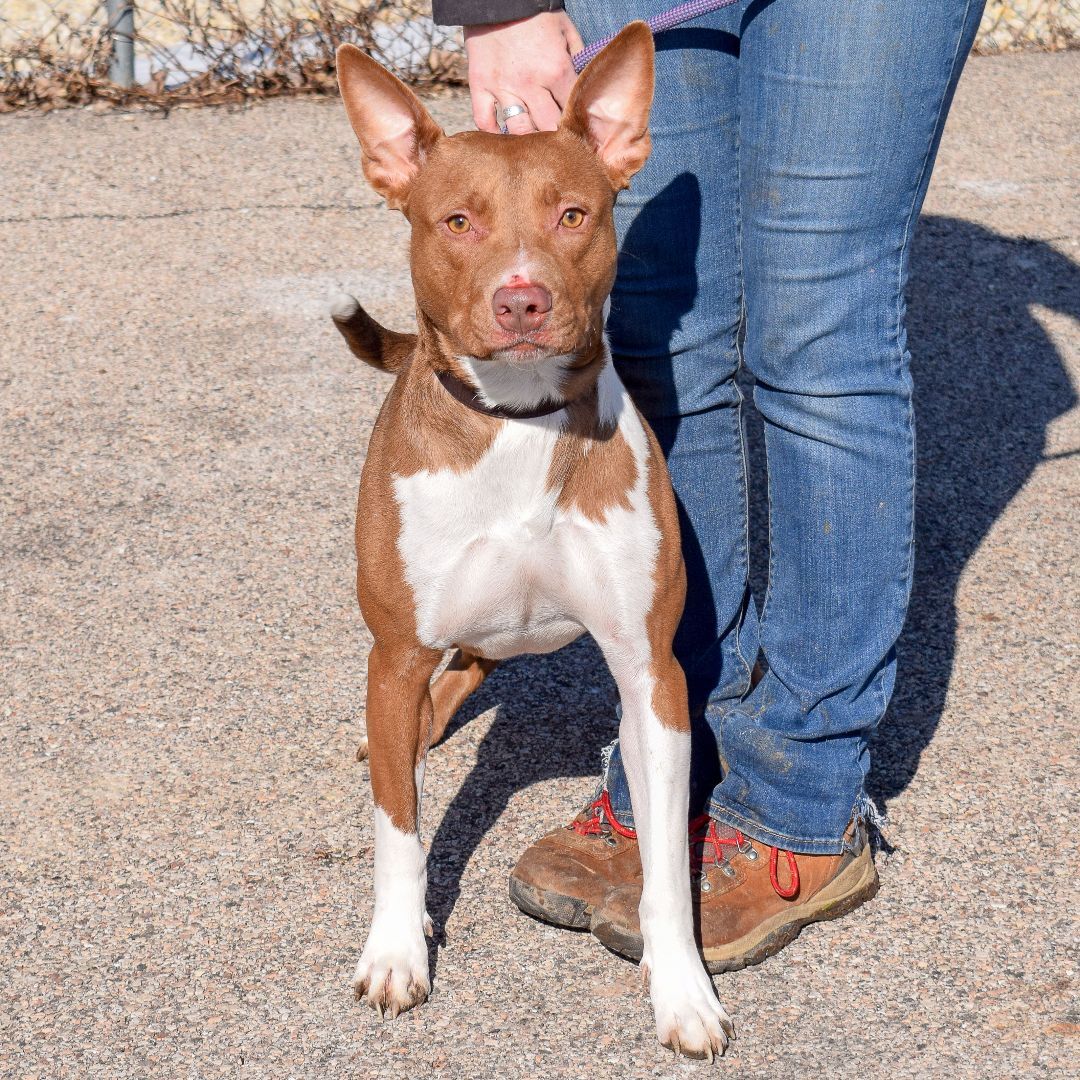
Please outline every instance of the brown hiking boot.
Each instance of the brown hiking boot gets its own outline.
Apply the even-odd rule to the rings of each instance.
[[[691,836],[691,880],[695,935],[709,973],[732,971],[760,962],[792,941],[808,923],[839,918],[875,895],[879,886],[864,823],[853,823],[846,836],[848,850],[838,856],[796,854],[761,843],[707,817],[694,823]],[[638,962],[644,948],[637,915],[642,887],[640,877],[635,883],[613,888],[595,909],[591,922],[591,931],[608,949]]]
[[[561,927],[587,930],[594,909],[613,887],[631,884],[641,891],[642,869],[635,831],[620,824],[614,816],[607,791],[602,790],[600,795],[580,813],[570,825],[547,834],[524,852],[510,876],[509,891],[511,899],[526,914]],[[760,662],[754,662],[749,685],[752,690],[761,680],[765,672]]]
[[[532,845],[522,855],[509,878],[509,895],[514,902],[525,914],[564,928],[588,929],[593,909],[614,886],[633,882],[640,891],[642,871],[636,833],[620,824],[613,814],[607,791],[603,792],[568,825],[551,832]]]

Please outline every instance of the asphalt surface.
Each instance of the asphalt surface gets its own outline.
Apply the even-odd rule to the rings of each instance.
[[[506,899],[506,876],[523,845],[573,814],[615,726],[612,685],[591,643],[506,664],[478,693],[428,766],[429,907],[438,928],[434,996],[421,1010],[387,1023],[351,1000],[348,983],[371,912],[371,809],[366,767],[352,760],[363,726],[365,634],[352,597],[354,492],[367,434],[387,384],[351,359],[324,314],[329,296],[345,287],[395,327],[411,317],[404,225],[366,189],[339,102],[293,100],[241,110],[105,116],[82,112],[0,118],[0,355],[3,380],[0,747],[0,1073],[5,1077],[634,1077],[706,1075],[707,1066],[676,1061],[656,1044],[635,971],[586,936],[549,929],[519,914]],[[910,312],[920,420],[919,569],[896,698],[876,742],[872,788],[891,819],[878,899],[844,920],[815,927],[762,967],[716,979],[739,1035],[716,1074],[763,1077],[1029,1077],[1068,1074],[1077,1062],[1077,678],[1080,461],[1080,208],[1077,201],[1080,53],[973,60],[962,82],[916,245]],[[464,125],[468,113],[460,95],[432,106],[447,124]]]

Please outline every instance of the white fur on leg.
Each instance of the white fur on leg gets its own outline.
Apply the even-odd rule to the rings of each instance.
[[[644,885],[639,914],[644,942],[642,973],[647,978],[659,1042],[685,1055],[711,1059],[725,1050],[734,1029],[702,964],[693,939],[687,827],[690,742],[689,734],[663,727],[652,708],[652,681],[641,664],[616,673],[623,708],[620,741],[629,784],[643,864]]]
[[[431,991],[424,925],[431,926],[423,906],[426,887],[426,857],[417,833],[405,833],[395,827],[386,813],[375,807],[375,905],[371,928],[353,978],[353,987],[357,997],[367,1002],[381,1015],[386,1011],[393,1017],[425,1000]]]
[[[417,795],[417,803],[416,818],[418,831],[420,826],[426,761],[426,751],[415,767],[414,776]],[[422,923],[425,936],[429,937],[433,936],[434,931],[432,919],[427,912],[425,904],[426,894],[426,857],[425,855],[423,881],[421,888],[421,904],[423,911],[423,919]]]

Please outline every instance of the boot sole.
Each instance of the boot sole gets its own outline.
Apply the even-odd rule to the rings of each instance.
[[[593,907],[584,900],[529,885],[512,876],[509,879],[509,895],[514,904],[524,913],[540,921],[565,929],[586,930],[590,928]]]
[[[857,859],[805,904],[780,912],[737,941],[715,948],[699,949],[708,973],[715,974],[736,971],[759,963],[779,951],[797,937],[803,928],[811,923],[832,920],[847,914],[876,895],[880,882],[872,859],[868,857],[864,860]],[[609,923],[594,920],[591,931],[611,951],[636,962],[640,961],[643,949],[642,936]]]

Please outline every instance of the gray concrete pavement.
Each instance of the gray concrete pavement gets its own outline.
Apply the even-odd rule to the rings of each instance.
[[[676,1061],[656,1045],[635,972],[588,937],[547,929],[520,915],[506,899],[505,878],[523,844],[571,815],[614,728],[612,685],[590,644],[507,664],[482,689],[429,766],[425,809],[431,846],[429,905],[439,929],[434,996],[422,1010],[385,1024],[350,999],[347,983],[370,915],[372,838],[366,768],[351,761],[363,724],[364,633],[352,597],[351,511],[365,440],[386,384],[351,359],[323,314],[328,296],[344,286],[397,327],[411,317],[403,224],[364,185],[339,103],[295,100],[236,111],[0,117],[0,360],[3,426],[0,741],[0,1074],[6,1077],[633,1077],[705,1075],[707,1067]],[[763,1077],[1029,1077],[1067,1074],[1077,1057],[1077,564],[1080,485],[1080,211],[1077,200],[1080,53],[974,60],[962,82],[917,243],[910,313],[920,412],[919,571],[896,699],[877,740],[872,787],[892,818],[879,898],[847,919],[813,928],[765,966],[716,980],[740,1036],[716,1074]],[[465,124],[465,102],[450,95],[433,106],[446,123]]]

